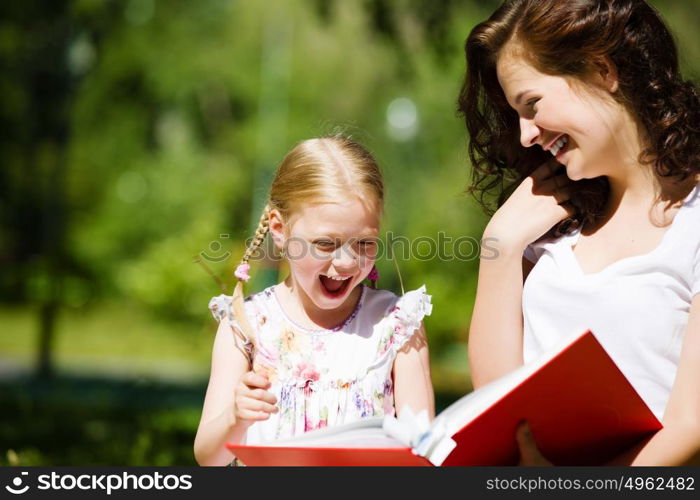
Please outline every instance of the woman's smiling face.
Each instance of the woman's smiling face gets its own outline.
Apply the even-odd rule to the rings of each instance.
[[[285,250],[293,280],[297,288],[319,309],[328,310],[342,307],[351,295],[352,290],[366,278],[375,263],[379,230],[379,217],[373,206],[356,197],[336,203],[306,205],[297,210],[283,228],[271,225],[270,229],[278,245],[282,245]]]
[[[557,161],[565,166],[569,178],[576,180],[607,175],[623,155],[624,147],[618,137],[621,128],[626,124],[621,105],[614,100],[611,94],[617,88],[614,72],[601,73],[598,84],[581,82],[574,89],[569,78],[541,73],[527,62],[519,48],[509,47],[512,42],[505,47],[497,61],[498,80],[511,107],[517,111],[519,118],[521,144],[525,147],[538,145],[555,156]]]

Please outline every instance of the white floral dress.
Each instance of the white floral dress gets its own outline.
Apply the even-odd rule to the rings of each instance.
[[[372,289],[362,285],[361,295],[355,310],[344,323],[333,329],[312,330],[297,325],[285,314],[272,286],[245,299],[245,308],[251,325],[256,331],[257,348],[254,360],[256,371],[266,374],[271,382],[270,392],[277,396],[279,411],[267,420],[255,423],[247,430],[246,443],[251,444],[287,438],[312,430],[374,416],[394,415],[392,368],[397,353],[419,328],[424,316],[431,314],[432,306],[424,286],[398,297],[390,291]],[[216,319],[220,321],[225,318],[236,328],[237,324],[231,313],[231,296],[220,295],[211,299],[209,308]]]

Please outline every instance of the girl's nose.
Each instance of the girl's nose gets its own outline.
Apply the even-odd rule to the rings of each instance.
[[[356,265],[357,261],[357,256],[354,252],[350,245],[343,245],[336,249],[333,255],[333,265],[337,270],[341,271],[353,269]]]
[[[521,143],[523,147],[529,147],[537,143],[537,140],[540,135],[540,130],[538,126],[534,123],[534,120],[521,117],[519,122],[520,126],[520,137]]]

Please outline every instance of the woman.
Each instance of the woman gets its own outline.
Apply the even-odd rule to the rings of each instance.
[[[564,336],[590,328],[665,427],[651,438],[613,461],[617,464],[671,465],[698,461],[700,446],[700,99],[693,83],[681,79],[674,40],[656,11],[642,0],[509,0],[470,33],[466,43],[467,75],[458,102],[470,136],[469,149],[474,169],[473,189],[486,207],[489,196],[498,195],[499,206],[483,233],[498,250],[496,258],[482,257],[474,311],[470,330],[469,355],[474,385],[479,387],[528,361]],[[545,464],[526,425],[520,427],[517,434],[523,464]]]

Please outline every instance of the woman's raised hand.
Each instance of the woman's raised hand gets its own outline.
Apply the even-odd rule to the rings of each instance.
[[[278,407],[276,406],[277,398],[268,390],[271,384],[267,377],[253,371],[249,371],[242,376],[235,390],[235,415],[237,421],[245,421],[247,425],[252,425],[255,421],[259,421],[268,419],[271,413],[278,413]]]
[[[556,224],[575,212],[569,203],[572,182],[565,173],[556,173],[559,164],[551,160],[536,168],[531,175],[524,179],[507,200],[492,217],[484,233],[484,239],[489,238],[497,247],[509,247],[519,252],[523,251],[527,245],[538,239]]]

